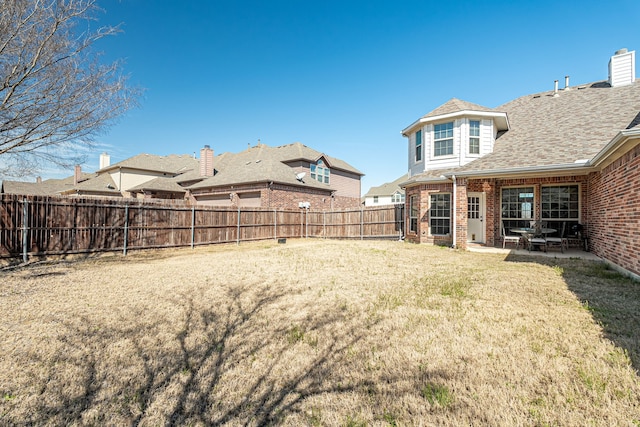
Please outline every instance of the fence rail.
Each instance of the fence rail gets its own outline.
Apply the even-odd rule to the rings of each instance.
[[[357,239],[374,238],[379,239],[402,238],[404,229],[403,205],[335,211],[286,210],[249,208],[220,208],[199,206],[191,207],[181,203],[122,200],[44,196],[23,196],[2,194],[0,200],[0,257],[21,257],[26,262],[29,256],[86,253],[101,251],[122,251],[125,256],[128,250],[203,245],[284,238],[307,237],[345,239]]]

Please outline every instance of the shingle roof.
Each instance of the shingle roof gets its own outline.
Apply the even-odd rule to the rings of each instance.
[[[404,190],[398,185],[408,180],[408,174],[405,174],[395,180],[391,182],[386,183],[376,187],[371,187],[369,191],[365,195],[365,197],[382,196],[390,196],[397,192],[404,193]]]
[[[466,110],[471,111],[488,112],[492,112],[496,111],[496,110],[476,104],[455,98],[453,98],[448,101],[430,112],[423,116],[423,118],[428,118],[457,112]]]
[[[198,160],[191,155],[176,155],[160,156],[143,153],[114,164],[99,170],[98,172],[103,172],[119,168],[126,168],[142,170],[175,174],[183,172],[187,170],[196,169],[199,167]]]
[[[7,194],[36,195],[51,195],[60,193],[73,188],[74,186],[74,176],[61,179],[50,179],[44,180],[40,183],[34,182],[10,181],[6,180],[2,182],[3,192]],[[96,174],[88,173],[82,173],[80,177],[81,181],[87,180],[96,176]]]
[[[632,84],[618,87],[610,87],[607,82],[599,82],[583,85],[560,91],[558,96],[553,96],[553,91],[520,97],[496,108],[507,113],[510,123],[510,130],[499,136],[496,140],[493,152],[458,169],[458,172],[488,171],[573,164],[578,161],[591,159],[601,150],[622,130],[635,128],[640,125],[640,80]]]
[[[217,172],[214,177],[209,177],[198,183],[191,185],[188,189],[196,189],[230,185],[263,182],[275,182],[327,190],[333,190],[330,186],[307,177],[300,182],[296,177],[295,170],[286,164],[299,160],[314,162],[321,158],[325,159],[329,167],[343,170],[362,175],[362,173],[344,161],[323,154],[300,143],[294,143],[276,147],[272,147],[262,144],[250,148],[237,154],[225,153],[214,158],[214,167]]]
[[[426,182],[439,182],[448,181],[447,175],[456,171],[456,169],[447,168],[449,169],[444,169],[430,170],[414,175],[407,179],[399,183],[400,186],[405,187],[409,185]]]
[[[117,188],[110,174],[104,173],[93,177],[76,185],[66,190],[67,194],[79,193],[77,194],[86,193],[115,196],[121,196],[120,192]]]

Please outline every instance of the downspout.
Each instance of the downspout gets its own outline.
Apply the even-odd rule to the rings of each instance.
[[[456,248],[456,221],[457,216],[456,205],[456,200],[457,186],[456,179],[455,175],[452,175],[453,183],[453,237],[452,248]]]

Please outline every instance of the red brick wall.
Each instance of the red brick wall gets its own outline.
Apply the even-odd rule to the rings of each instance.
[[[442,184],[423,184],[416,186],[407,188],[405,193],[406,195],[405,214],[406,222],[405,239],[410,242],[417,243],[425,243],[441,245],[450,245],[454,242],[452,235],[446,236],[434,236],[430,235],[429,226],[429,203],[430,195],[434,193],[444,192],[453,193],[453,183],[444,183]],[[409,203],[411,195],[419,195],[419,210],[418,217],[417,232],[414,233],[409,230],[410,226],[409,217]]]
[[[486,246],[495,246],[501,243],[500,230],[501,202],[501,188],[506,187],[531,186],[534,190],[534,211],[535,219],[540,219],[541,199],[541,186],[546,185],[560,184],[573,185],[578,184],[580,187],[580,199],[581,205],[580,222],[587,227],[589,226],[589,215],[587,209],[589,202],[589,196],[588,191],[589,185],[587,176],[563,176],[559,177],[520,178],[502,179],[469,180],[467,187],[468,192],[486,192],[486,212],[485,221],[487,229],[486,242]],[[458,237],[458,245],[463,244]],[[466,212],[466,201],[463,207]]]
[[[266,183],[250,185],[221,187],[214,190],[200,190],[194,193],[196,196],[205,194],[210,195],[221,195],[230,196],[231,206],[237,207],[238,203],[238,194],[245,193],[260,193],[260,207],[266,208],[287,209],[299,209],[299,202],[309,202],[312,210],[328,211],[332,210],[350,208],[358,208],[362,205],[360,198],[346,197],[337,196],[331,197],[331,192],[313,189],[304,189],[300,187],[277,184],[273,184],[270,186]]]
[[[611,164],[604,168],[601,172],[593,173],[589,176],[589,205],[588,210],[589,226],[587,232],[590,244],[590,250],[599,256],[635,274],[640,275],[640,143]]]

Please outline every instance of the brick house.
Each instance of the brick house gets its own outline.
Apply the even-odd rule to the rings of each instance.
[[[169,199],[197,205],[298,209],[301,202],[315,210],[326,210],[361,207],[361,172],[344,161],[324,154],[299,143],[275,147],[260,144],[238,153],[226,152],[216,156],[209,146],[202,147],[199,160],[192,155],[174,155],[162,156],[141,154],[111,165],[108,154],[100,155],[100,169],[92,174],[83,173],[76,165],[74,176],[61,180],[49,180],[31,183],[4,180],[2,188],[8,193],[51,195],[76,195],[106,197],[129,197],[141,199]]]
[[[635,81],[635,52],[622,49],[609,59],[609,79],[593,83],[570,86],[566,76],[564,88],[559,89],[557,80],[553,91],[523,96],[493,109],[455,99],[449,101],[416,121],[401,132],[408,138],[409,178],[401,184],[406,189],[407,241],[440,244],[467,248],[469,243],[496,246],[501,242],[502,230],[526,226],[533,220],[546,222],[563,238],[576,237],[577,230],[588,239],[590,250],[615,266],[635,275],[640,275],[640,82]]]
[[[130,192],[138,198],[184,198],[193,204],[200,205],[235,207],[252,207],[298,209],[301,203],[308,203],[311,209],[326,210],[358,207],[360,203],[361,179],[363,174],[348,163],[319,152],[299,143],[273,147],[261,143],[239,153],[226,152],[216,156],[209,145],[200,150],[199,166],[174,177],[158,177],[131,188]]]

